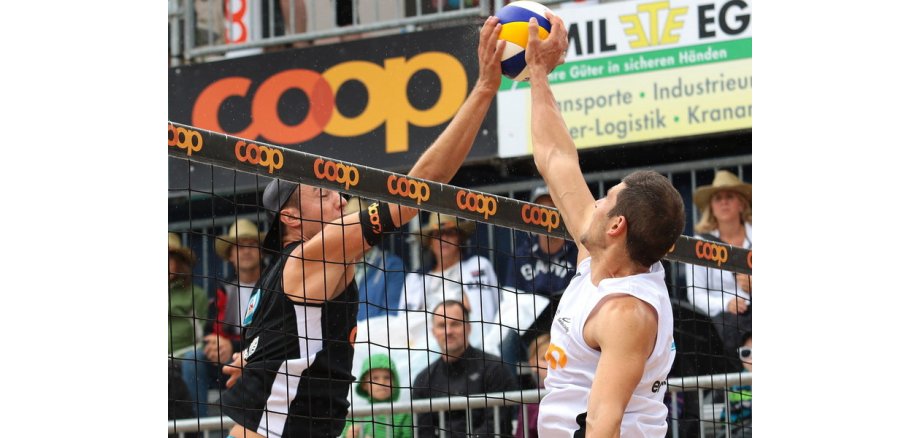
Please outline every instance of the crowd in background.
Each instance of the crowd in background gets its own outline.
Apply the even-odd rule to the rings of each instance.
[[[544,356],[555,305],[574,274],[577,249],[572,241],[518,231],[514,252],[500,277],[488,257],[469,251],[468,241],[476,234],[476,223],[433,212],[418,234],[420,246],[427,251],[425,267],[419,272],[406,272],[407,263],[391,251],[376,246],[356,267],[355,281],[359,290],[359,321],[397,318],[405,314],[421,316],[423,339],[409,339],[414,346],[425,345],[436,360],[411,356],[421,363],[401,367],[387,354],[369,354],[361,361],[354,394],[367,403],[398,401],[402,393],[420,399],[477,392],[471,387],[449,390],[451,379],[481,373],[490,378],[480,392],[541,387],[546,365]],[[219,399],[208,402],[210,394],[219,393],[227,378],[220,370],[240,348],[240,334],[250,296],[264,265],[259,249],[264,234],[254,222],[242,218],[231,225],[227,233],[214,237],[215,253],[232,266],[233,274],[208,292],[197,284],[192,273],[197,258],[176,233],[169,233],[169,314],[170,418],[219,415]],[[752,276],[687,264],[681,270],[685,287],[672,284],[672,298],[689,304],[698,313],[694,318],[708,319],[720,337],[712,340],[733,360],[732,370],[751,369]],[[750,249],[752,245],[752,186],[728,171],[718,171],[712,184],[699,187],[692,196],[701,216],[694,228],[696,237]],[[548,303],[517,331],[504,326],[510,315],[501,314],[502,298],[508,293],[542,296]],[[374,429],[389,428],[388,436],[411,436],[410,418],[409,417],[351,419],[344,436],[373,436]],[[750,426],[750,387],[732,389],[729,407],[722,415],[738,427]],[[502,416],[509,421],[499,426],[504,432],[521,434],[524,428],[535,427],[537,405],[530,405]],[[544,186],[533,191],[527,201],[552,207],[554,203]],[[482,410],[471,423],[492,431],[491,415]],[[484,332],[497,326],[499,348],[489,344]],[[359,208],[356,197],[347,205],[346,214]],[[447,419],[465,427],[465,415]],[[523,419],[524,408],[529,411],[526,425]],[[432,419],[425,417],[422,422],[431,425]],[[186,399],[192,403],[173,403]],[[505,312],[516,310],[506,305]]]

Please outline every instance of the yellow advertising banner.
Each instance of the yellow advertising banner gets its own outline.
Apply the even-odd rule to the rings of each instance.
[[[570,134],[578,148],[599,147],[746,129],[752,128],[752,42],[750,24],[751,3],[738,0],[712,3],[673,0],[662,2],[634,1],[557,11],[568,25],[570,46],[566,62],[555,70],[549,80]],[[499,153],[502,158],[532,154],[530,135],[530,90],[527,82],[515,82],[505,79],[498,100]],[[641,12],[652,10],[643,21]],[[636,27],[645,29],[637,35]]]

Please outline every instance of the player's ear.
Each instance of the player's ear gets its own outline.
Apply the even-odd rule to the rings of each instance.
[[[298,209],[291,207],[285,207],[280,210],[279,214],[279,218],[282,224],[283,224],[287,227],[300,226],[300,221],[296,218],[299,217],[299,213]]]
[[[619,215],[613,217],[609,223],[607,233],[609,236],[614,237],[625,234],[628,225],[625,216]]]

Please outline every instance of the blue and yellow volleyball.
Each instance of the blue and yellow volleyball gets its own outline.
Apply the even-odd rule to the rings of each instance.
[[[502,56],[501,66],[503,75],[515,81],[529,81],[529,72],[525,59],[525,50],[529,36],[528,29],[528,23],[531,17],[535,17],[539,26],[538,33],[540,40],[547,38],[552,26],[545,16],[548,7],[533,1],[522,1],[513,1],[500,9],[496,15],[502,25],[499,39],[507,41]]]

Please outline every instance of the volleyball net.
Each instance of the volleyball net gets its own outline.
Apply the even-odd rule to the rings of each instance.
[[[519,199],[431,181],[180,124],[168,122],[168,149],[172,167],[191,174],[205,168],[233,174],[232,185],[170,187],[170,209],[180,211],[183,219],[170,218],[170,230],[183,250],[195,253],[187,270],[170,271],[171,278],[184,273],[189,279],[184,288],[170,289],[170,431],[225,430],[229,427],[223,409],[226,376],[207,341],[215,334],[223,334],[223,347],[238,354],[249,293],[225,254],[242,240],[242,218],[264,231],[273,213],[260,204],[262,192],[272,178],[318,187],[348,197],[350,209],[362,209],[376,200],[418,208],[420,215],[390,234],[355,264],[359,319],[353,339],[352,375],[357,379],[348,396],[351,407],[344,432],[351,430],[394,436],[428,436],[439,433],[484,431],[510,436],[529,422],[520,402],[537,402],[541,396],[541,371],[554,356],[545,354],[550,321],[562,290],[574,274],[575,248],[557,209],[534,202],[537,192],[525,191]],[[747,295],[713,282],[699,279],[752,274],[752,251],[719,242],[681,236],[663,260],[674,313],[677,357],[670,376],[674,378],[735,373],[739,378],[726,377],[725,387],[745,384],[738,348],[750,334],[750,309],[743,314],[721,312],[721,300],[701,301],[699,289],[734,298]],[[672,385],[666,398],[671,429],[685,437],[731,426],[731,414],[720,420],[719,391],[686,391]],[[462,389],[454,382],[433,382],[444,348],[452,348],[448,327],[458,319],[450,316],[447,303],[459,302],[469,328],[460,328],[470,347],[485,354],[473,358]],[[385,365],[390,370],[389,393],[374,402],[370,372]],[[730,407],[734,394],[724,390],[722,407]],[[701,407],[713,410],[708,417]]]

